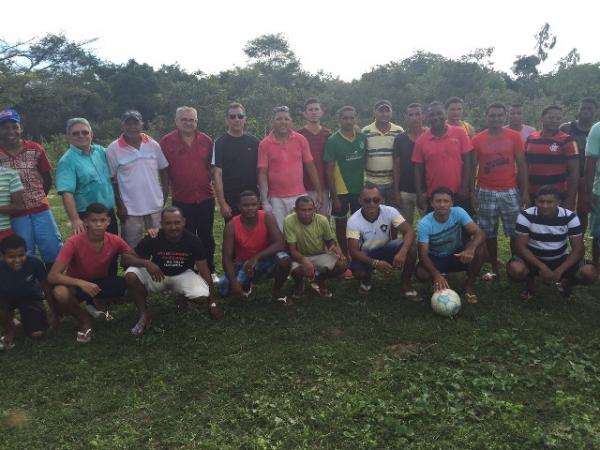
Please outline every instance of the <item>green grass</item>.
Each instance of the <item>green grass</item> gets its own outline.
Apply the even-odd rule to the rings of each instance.
[[[478,283],[480,305],[464,307],[456,320],[434,316],[427,302],[411,305],[398,296],[398,278],[377,278],[374,291],[366,297],[358,296],[354,282],[340,281],[334,284],[336,298],[332,303],[310,296],[287,310],[267,302],[268,287],[260,287],[257,299],[245,307],[226,305],[226,317],[221,323],[210,322],[203,309],[177,315],[170,296],[155,296],[150,303],[156,321],[141,342],[128,335],[137,315],[130,304],[115,308],[115,322],[96,324],[91,345],[75,344],[75,323],[65,322],[59,334],[39,341],[18,337],[16,350],[0,355],[0,449],[261,449],[540,448],[600,448],[600,355],[598,287],[575,289],[580,302],[566,306],[551,287],[540,288],[538,302],[526,306],[518,300],[519,287],[508,283],[503,270],[499,283]],[[54,197],[54,211],[64,230],[65,216]],[[453,285],[460,293],[461,277],[452,278]],[[426,286],[418,288],[427,299],[430,294]],[[220,236],[222,223],[216,224],[216,231]],[[507,258],[505,241],[501,258]]]

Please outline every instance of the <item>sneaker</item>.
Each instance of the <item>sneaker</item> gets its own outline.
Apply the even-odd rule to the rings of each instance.
[[[0,338],[0,351],[6,350],[10,350],[14,348],[15,346],[14,342],[8,343],[6,343],[5,338],[6,337],[2,336]]]
[[[353,279],[354,278],[351,269],[348,268],[341,276],[343,278],[347,280]]]

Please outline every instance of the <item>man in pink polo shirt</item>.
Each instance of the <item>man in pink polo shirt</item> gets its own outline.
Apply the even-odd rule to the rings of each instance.
[[[317,194],[317,209],[323,202],[323,192],[307,139],[292,129],[292,120],[288,106],[280,106],[273,109],[272,132],[260,142],[258,154],[258,178],[262,205],[265,210],[272,213],[276,219],[279,228],[283,231],[283,224],[285,217],[293,211],[296,198],[307,194],[303,182],[303,174],[305,170]]]
[[[188,106],[177,107],[175,118],[176,129],[163,137],[160,141],[160,146],[169,163],[168,172],[172,193],[173,205],[179,208],[185,218],[185,228],[193,234],[199,237],[206,252],[208,265],[211,273],[215,273],[214,260],[215,243],[212,230],[214,219],[215,202],[211,182],[211,174],[210,167],[213,149],[213,141],[207,134],[200,132],[197,128],[198,121],[196,109]]]
[[[430,129],[424,132],[416,141],[412,160],[415,164],[415,186],[419,207],[423,209],[431,208],[421,194],[424,177],[428,196],[438,187],[445,186],[449,188],[454,195],[454,204],[461,207],[471,214],[472,210],[470,197],[471,177],[472,179],[470,153],[473,147],[464,128],[447,124],[444,104],[440,102],[432,102],[428,107],[427,113]]]

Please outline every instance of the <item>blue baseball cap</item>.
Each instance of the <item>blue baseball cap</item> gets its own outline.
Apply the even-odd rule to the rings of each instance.
[[[0,112],[0,123],[4,122],[9,120],[18,123],[21,121],[20,116],[16,110],[12,109],[5,109],[1,111]]]

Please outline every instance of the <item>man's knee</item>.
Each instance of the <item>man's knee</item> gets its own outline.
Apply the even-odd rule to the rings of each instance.
[[[431,274],[426,269],[421,266],[418,266],[415,272],[415,275],[419,281],[423,282],[431,279]]]
[[[508,261],[506,268],[508,276],[514,281],[522,281],[526,279],[529,274],[529,270],[526,265],[522,261]]]
[[[577,277],[578,281],[582,284],[592,284],[596,281],[598,277],[598,273],[595,267],[591,264],[586,264],[577,271]]]
[[[72,294],[70,289],[66,286],[62,285],[57,285],[52,289],[53,296],[56,302],[63,304],[68,303],[71,299]]]

